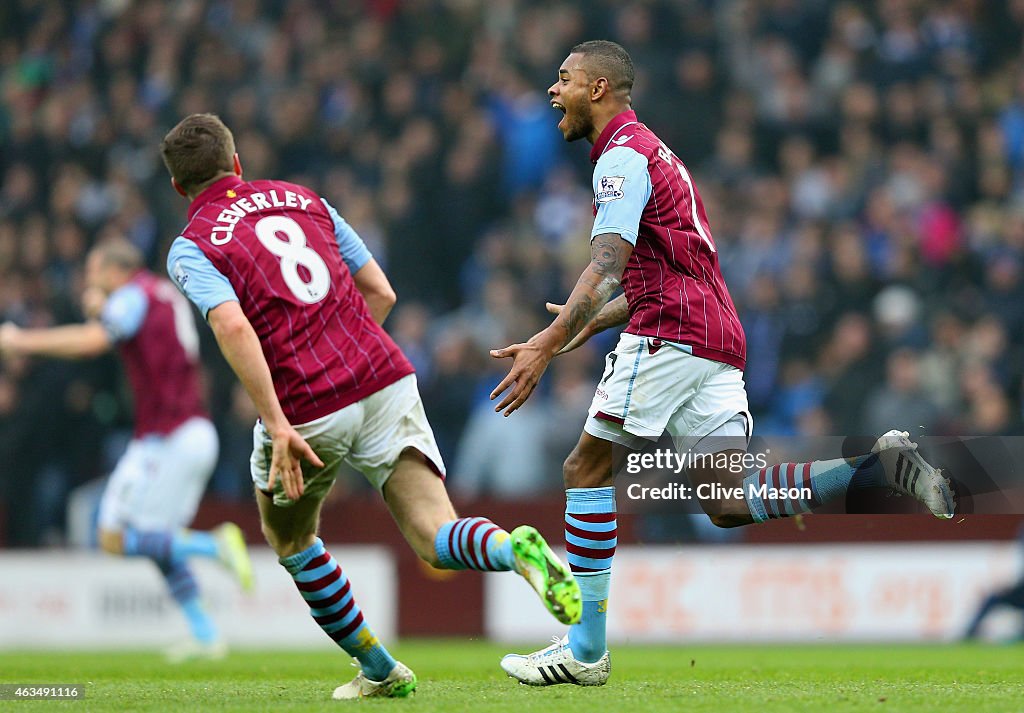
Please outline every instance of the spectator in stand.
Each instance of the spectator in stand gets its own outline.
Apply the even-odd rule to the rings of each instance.
[[[937,436],[966,428],[1009,433],[1022,414],[1024,215],[1024,5],[1016,0],[949,2],[722,0],[718,2],[579,0],[485,3],[196,0],[187,3],[11,0],[0,6],[0,319],[36,327],[77,320],[83,254],[105,235],[123,233],[158,267],[178,224],[178,207],[166,187],[155,146],[177,116],[217,111],[235,128],[251,179],[273,175],[307,184],[337,204],[387,268],[408,317],[388,327],[414,344],[425,404],[446,456],[454,462],[494,333],[527,336],[543,302],[560,293],[586,243],[576,195],[590,191],[586,168],[559,139],[543,95],[554,53],[589,36],[622,41],[643,68],[631,97],[651,126],[675,147],[701,187],[734,298],[752,344],[746,376],[756,421],[783,431],[871,432],[869,398],[895,406],[904,397],[887,386],[870,393],[888,363],[894,388],[915,380],[934,399],[920,416]],[[0,471],[0,508],[6,505],[7,543],[29,544],[61,540],[60,506],[69,489],[99,474],[104,437],[115,439],[131,420],[112,361],[55,366],[15,361],[0,365],[0,457],[18,465],[17,482],[35,484],[30,508],[11,508],[10,473]],[[208,342],[203,350],[207,389],[222,443],[243,442],[229,371]],[[248,475],[226,452],[217,470],[218,492],[228,496]],[[536,406],[540,420],[558,417],[572,380]],[[23,433],[51,432],[46,454],[22,450]],[[577,368],[600,374],[601,353],[583,353]]]

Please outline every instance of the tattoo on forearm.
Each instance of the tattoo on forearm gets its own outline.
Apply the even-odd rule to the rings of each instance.
[[[561,347],[567,344],[593,319],[598,315],[618,286],[631,252],[626,242],[617,234],[603,234],[595,237],[592,242],[592,258],[590,267],[581,277],[574,292],[575,298],[571,297],[563,312],[566,335]]]
[[[599,327],[606,328],[626,323],[629,317],[628,304],[625,295],[620,295],[605,306],[598,315]]]
[[[596,311],[593,298],[589,295],[583,294],[572,306],[566,320],[567,338],[562,346],[564,346],[576,335],[580,332],[593,317]]]

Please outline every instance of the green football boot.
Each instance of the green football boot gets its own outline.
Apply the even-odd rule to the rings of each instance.
[[[532,586],[553,616],[562,624],[571,625],[579,622],[582,614],[582,602],[579,586],[568,567],[552,550],[537,530],[530,525],[521,525],[510,533],[514,558],[515,569]]]

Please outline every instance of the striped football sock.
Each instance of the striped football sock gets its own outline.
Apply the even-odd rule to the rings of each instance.
[[[350,655],[358,660],[364,673],[371,681],[383,681],[395,666],[396,661],[383,646],[366,623],[362,613],[355,601],[349,581],[336,561],[325,549],[321,540],[317,538],[312,546],[301,552],[278,560],[289,572],[311,611],[312,616],[328,636]]]
[[[435,550],[441,566],[446,569],[472,569],[484,571],[508,571],[513,569],[514,558],[509,534],[489,520],[481,516],[454,520],[443,524],[439,529],[435,539]]]
[[[176,531],[143,531],[127,526],[122,533],[123,553],[127,556],[146,556],[158,562],[183,561],[192,556],[212,558],[218,557],[216,540],[210,533],[184,529]]]
[[[582,616],[579,623],[571,626],[569,632],[569,645],[575,658],[586,663],[593,663],[600,659],[606,651],[606,619],[612,561],[617,543],[617,530],[615,492],[613,487],[599,488],[575,488],[566,490],[565,534],[569,565],[579,584],[583,602]]]
[[[194,639],[202,643],[211,643],[217,640],[218,634],[216,627],[200,601],[198,586],[188,566],[182,561],[157,563],[159,568],[167,583],[171,596],[180,607],[185,616]]]
[[[822,504],[846,495],[848,487],[879,487],[887,485],[884,470],[876,455],[871,454],[848,459],[838,459],[800,463],[783,463],[763,469],[746,477],[743,482],[743,492],[752,517],[757,522],[805,513]],[[800,490],[796,497],[771,498],[767,496],[770,489],[786,491],[794,488]]]

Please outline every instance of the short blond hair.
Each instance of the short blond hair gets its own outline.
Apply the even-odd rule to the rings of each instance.
[[[109,237],[99,242],[91,249],[90,253],[97,256],[98,260],[105,266],[114,266],[127,272],[133,272],[143,267],[144,259],[142,253],[135,245],[125,238],[121,237]]]

